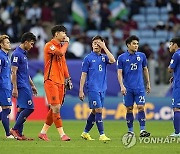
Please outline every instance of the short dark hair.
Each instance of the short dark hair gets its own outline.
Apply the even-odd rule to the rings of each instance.
[[[51,29],[51,32],[54,37],[55,35],[55,33],[58,32],[63,32],[67,33],[67,31],[66,27],[65,27],[62,25],[57,25],[55,26]]]
[[[92,42],[95,40],[101,39],[99,40],[104,41],[104,39],[99,35],[96,36],[92,38]]]
[[[172,42],[173,44],[176,43],[179,48],[180,46],[180,37],[176,37],[174,38],[173,38],[169,41]]]
[[[128,43],[129,45],[133,40],[137,40],[139,43],[139,38],[137,36],[133,35],[129,37],[128,37],[125,42],[126,42],[126,47]]]
[[[29,32],[27,32],[23,34],[21,38],[21,43],[24,43],[26,41],[32,41],[36,42],[36,37],[33,33]]]

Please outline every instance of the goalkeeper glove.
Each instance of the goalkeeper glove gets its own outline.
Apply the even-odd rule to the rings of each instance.
[[[66,79],[65,80],[65,87],[67,90],[71,90],[73,87],[72,80],[71,82],[71,77],[70,77]]]

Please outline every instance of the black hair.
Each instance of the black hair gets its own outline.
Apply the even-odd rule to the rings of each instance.
[[[133,40],[137,40],[139,43],[139,38],[137,36],[133,35],[129,37],[128,37],[125,42],[126,42],[126,46],[132,42]]]
[[[21,38],[21,43],[24,43],[26,41],[32,41],[36,42],[36,37],[33,33],[29,32],[27,32],[23,34]]]
[[[54,37],[56,32],[63,32],[67,33],[67,31],[66,27],[65,27],[62,25],[58,25],[54,26],[51,30],[52,36]]]
[[[180,37],[176,37],[174,38],[173,38],[169,41],[172,42],[174,45],[176,43],[179,48],[180,46]]]
[[[104,39],[99,35],[96,36],[92,38],[92,42],[95,40],[101,39],[99,40],[104,41]]]

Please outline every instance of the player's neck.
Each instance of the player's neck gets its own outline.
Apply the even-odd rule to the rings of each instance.
[[[53,39],[58,43],[60,43],[62,42],[58,39],[54,37]]]
[[[24,50],[26,50],[24,44],[20,44],[20,46],[19,47]]]
[[[101,51],[93,51],[97,54],[100,55],[101,53]]]
[[[131,54],[133,54],[137,51],[131,51],[133,50],[128,49],[128,52]]]

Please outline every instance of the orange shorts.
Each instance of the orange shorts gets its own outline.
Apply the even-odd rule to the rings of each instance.
[[[48,104],[54,105],[58,104],[62,105],[63,104],[64,94],[64,90],[65,86],[62,84],[58,84],[50,80],[46,80],[44,84],[44,86],[48,102]]]

